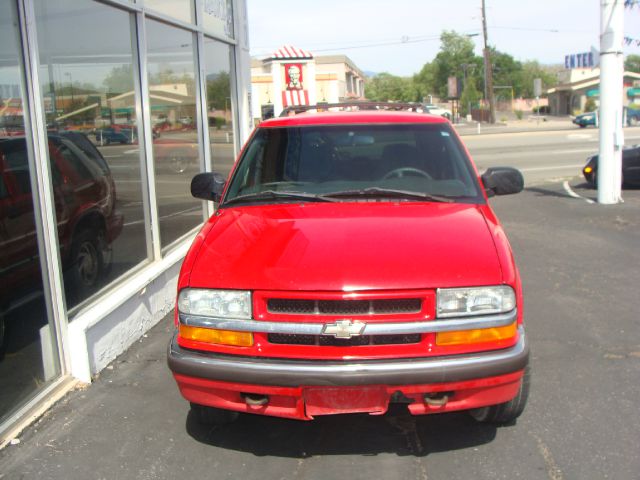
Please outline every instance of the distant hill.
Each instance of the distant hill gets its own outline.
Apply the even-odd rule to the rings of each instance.
[[[372,78],[378,75],[379,72],[365,71],[362,72],[369,78]]]

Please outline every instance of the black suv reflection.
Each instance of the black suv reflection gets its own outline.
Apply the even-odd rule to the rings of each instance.
[[[92,143],[82,134],[74,132],[48,135],[49,154],[55,204],[55,211],[68,306],[79,302],[95,291],[104,277],[108,274],[111,264],[111,244],[122,231],[124,217],[116,211],[116,194],[114,182],[107,163]],[[0,291],[0,345],[4,345],[5,316],[6,312],[42,287],[41,280],[35,219],[25,137],[0,138],[0,283],[3,287]]]

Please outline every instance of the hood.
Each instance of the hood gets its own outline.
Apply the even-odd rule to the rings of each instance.
[[[208,221],[214,223],[205,240],[194,263],[189,282],[192,287],[260,290],[347,291],[428,288],[498,284],[502,282],[501,270],[493,240],[482,213],[482,206],[465,204],[387,202],[365,203],[344,203],[340,202],[238,207],[221,210]]]

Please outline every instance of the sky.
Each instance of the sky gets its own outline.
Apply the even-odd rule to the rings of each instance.
[[[440,47],[439,37],[443,30],[452,30],[464,34],[479,34],[472,38],[476,46],[476,54],[481,55],[483,43],[482,34],[481,0],[247,0],[251,51],[251,56],[264,57],[283,45],[292,45],[309,51],[315,55],[345,54],[362,70],[379,73],[384,72],[405,77],[418,72],[424,64],[433,60]],[[563,64],[565,55],[589,52],[592,47],[599,48],[600,22],[600,0],[486,0],[489,44],[521,61],[536,60],[544,64]],[[625,10],[625,36],[640,40],[640,5]],[[624,53],[640,55],[640,45],[624,46]]]

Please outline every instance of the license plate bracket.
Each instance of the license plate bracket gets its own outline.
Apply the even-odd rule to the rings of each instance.
[[[307,415],[311,417],[319,415],[328,415],[348,413],[359,413],[384,414],[388,409],[389,396],[383,387],[369,386],[361,387],[308,387],[303,390],[303,394],[305,405]]]

